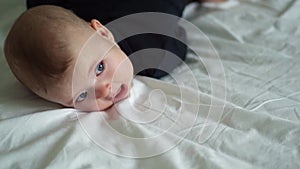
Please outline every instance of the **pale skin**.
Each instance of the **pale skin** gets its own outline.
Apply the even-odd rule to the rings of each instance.
[[[69,36],[70,47],[72,52],[73,61],[71,65],[64,74],[62,79],[53,86],[45,86],[48,92],[47,93],[40,91],[33,91],[44,99],[61,104],[67,107],[73,107],[79,110],[86,111],[100,111],[108,109],[116,103],[128,97],[130,92],[132,79],[133,79],[133,67],[130,61],[126,55],[118,46],[115,42],[112,33],[96,19],[93,19],[86,31],[74,34],[68,32]],[[203,2],[222,2],[227,0],[203,0]],[[47,37],[49,35],[43,35],[43,37]]]
[[[112,106],[113,104],[122,100],[129,96],[129,92],[131,87],[131,82],[133,78],[133,68],[131,63],[127,56],[123,52],[115,43],[112,33],[97,20],[93,19],[90,23],[91,28],[99,34],[104,39],[98,38],[100,39],[90,40],[92,44],[100,44],[106,39],[115,44],[105,50],[100,52],[105,53],[104,51],[109,52],[103,57],[97,54],[99,50],[99,46],[95,46],[86,52],[81,51],[80,59],[84,60],[78,62],[80,66],[76,66],[75,71],[71,79],[70,71],[67,75],[69,79],[60,86],[64,89],[60,91],[71,91],[70,83],[72,78],[73,86],[72,99],[69,95],[61,98],[66,98],[61,101],[64,106],[74,107],[80,110],[89,111],[104,110]],[[203,0],[206,2],[223,2],[227,0]],[[103,62],[103,71],[97,71],[97,67],[101,66]],[[84,38],[76,42],[87,41]],[[80,46],[74,46],[74,49],[78,48]],[[87,76],[82,72],[87,72],[88,76]],[[96,71],[88,72],[89,69]],[[87,53],[87,57],[83,55]],[[57,100],[57,97],[52,98]]]
[[[114,41],[112,33],[96,19],[93,19],[90,23],[90,30],[70,37],[74,43],[72,43],[74,61],[65,73],[63,79],[57,82],[57,85],[48,87],[48,93],[36,93],[45,99],[59,103],[67,107],[73,107],[79,110],[88,111],[100,111],[109,108],[116,103],[128,97],[131,86],[131,82],[133,78],[133,68],[130,61],[126,55],[118,46]]]

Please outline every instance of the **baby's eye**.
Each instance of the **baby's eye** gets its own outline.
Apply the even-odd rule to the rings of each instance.
[[[96,69],[96,74],[97,76],[102,73],[103,69],[104,71],[104,65],[102,60],[98,65]]]
[[[85,100],[85,99],[87,96],[87,91],[83,92],[77,97],[76,102],[80,102],[84,100]]]

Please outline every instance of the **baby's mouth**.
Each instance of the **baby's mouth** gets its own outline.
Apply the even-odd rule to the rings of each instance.
[[[114,95],[113,98],[113,102],[115,103],[120,101],[126,98],[128,94],[129,88],[126,84],[122,84]]]

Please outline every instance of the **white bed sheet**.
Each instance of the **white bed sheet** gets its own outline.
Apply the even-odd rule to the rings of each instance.
[[[21,86],[9,71],[2,53],[0,59],[1,63],[0,104],[0,168],[138,168],[219,169],[244,168],[295,169],[300,168],[300,76],[299,59],[300,49],[299,0],[249,0],[241,1],[240,5],[228,11],[212,11],[191,5],[185,17],[204,32],[211,41],[218,53],[224,67],[225,81],[220,78],[211,78],[207,72],[217,72],[221,69],[205,63],[214,63],[218,61],[211,57],[211,49],[204,45],[205,37],[187,28],[189,46],[201,54],[200,58],[190,51],[186,62],[188,67],[182,65],[171,74],[182,85],[178,86],[173,78],[167,77],[160,81],[148,78],[138,77],[134,80],[134,85],[130,98],[118,104],[107,112],[99,112],[85,113],[53,104],[40,99]],[[16,0],[5,3],[0,7],[7,6],[0,15],[5,22],[1,22],[1,48],[6,33],[13,20],[25,7]],[[212,91],[211,83],[217,84],[223,91]],[[219,92],[226,92],[226,100]]]

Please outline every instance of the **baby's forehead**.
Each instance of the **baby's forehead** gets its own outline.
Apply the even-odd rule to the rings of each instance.
[[[88,68],[89,68],[104,59],[113,48],[117,46],[117,44],[100,36],[96,33],[95,33],[91,35],[90,36],[87,40],[79,41],[74,42],[74,46],[73,47],[74,51],[76,50],[72,56],[73,61],[72,62],[73,74],[78,75],[79,75]]]

